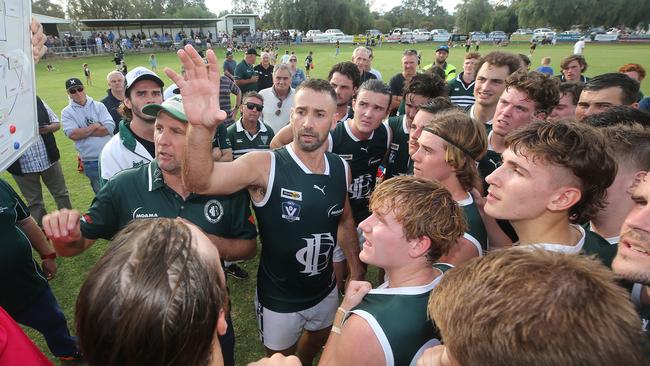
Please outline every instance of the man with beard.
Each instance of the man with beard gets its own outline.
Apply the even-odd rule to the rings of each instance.
[[[390,79],[389,83],[391,91],[394,97],[393,97],[390,109],[391,115],[401,107],[403,91],[405,83],[413,77],[417,73],[417,69],[419,62],[419,57],[416,50],[411,49],[404,51],[401,61],[402,63],[402,72],[395,75]]]
[[[187,150],[185,136],[188,125],[181,98],[176,95],[161,104],[148,104],[142,109],[143,113],[155,117],[154,129],[155,159],[137,168],[125,170],[117,174],[102,187],[87,212],[82,217],[78,211],[62,209],[45,216],[43,220],[44,230],[61,256],[76,256],[92,246],[97,239],[112,239],[119,230],[134,220],[153,218],[180,218],[196,225],[205,232],[224,260],[238,260],[253,258],[256,252],[256,231],[248,203],[248,194],[244,191],[220,196],[195,194],[181,181],[181,162]],[[229,321],[228,331],[220,339],[225,365],[234,365],[234,334],[232,325]],[[210,145],[214,134],[212,134],[206,148],[207,160],[212,161]],[[214,103],[218,103],[219,86],[217,81],[217,93],[213,95]]]
[[[111,138],[104,147],[100,156],[100,180],[102,184],[122,170],[140,166],[152,161],[155,154],[154,141],[154,128],[155,116],[146,115],[141,109],[148,104],[162,103],[163,99],[162,89],[163,81],[152,71],[140,66],[128,73],[126,77],[127,81],[124,100],[120,107],[120,111],[124,118],[120,123],[119,133]]]
[[[203,68],[200,56],[191,46],[186,46],[178,55],[187,71],[185,79],[170,70],[166,71],[168,76],[179,85],[184,99],[184,108],[190,122],[187,137],[188,149],[193,152],[193,156],[184,155],[183,181],[188,183],[190,189],[202,194],[228,194],[244,189],[248,190],[255,210],[260,232],[262,247],[258,277],[256,303],[261,337],[267,353],[297,354],[303,364],[310,364],[325,343],[338,305],[338,298],[332,274],[332,254],[335,244],[339,244],[350,258],[352,279],[363,279],[363,271],[358,258],[359,249],[346,188],[350,182],[347,164],[339,157],[326,151],[326,141],[332,124],[335,120],[336,95],[326,80],[308,79],[297,88],[291,119],[294,141],[285,147],[268,152],[251,152],[229,163],[212,162],[209,155],[209,146],[215,129],[225,116],[216,103],[219,76],[214,53],[208,50],[208,69]]]
[[[456,67],[446,62],[449,55],[449,47],[446,45],[441,45],[436,48],[434,55],[434,63],[424,66],[422,70],[428,70],[435,66],[440,67],[444,72],[446,80],[449,81],[453,80],[457,74]]]
[[[620,239],[616,256],[612,264],[612,268],[616,274],[628,280],[636,283],[632,293],[633,302],[637,305],[644,332],[649,336],[650,310],[650,267],[650,225],[650,209],[648,205],[650,198],[650,178],[646,175],[639,183],[632,195],[633,207],[627,216],[621,228]]]

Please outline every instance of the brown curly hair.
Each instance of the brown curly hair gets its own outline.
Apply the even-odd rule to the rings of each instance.
[[[601,131],[588,125],[571,120],[563,120],[553,123],[537,121],[515,131],[507,136],[505,146],[517,154],[525,156],[529,159],[541,159],[550,164],[566,168],[571,172],[581,193],[581,199],[569,209],[569,218],[571,222],[583,224],[594,217],[597,212],[605,206],[606,189],[613,183],[617,171],[617,167],[607,143]]]
[[[514,88],[527,94],[529,99],[535,102],[536,108],[536,112],[542,112],[547,115],[559,104],[560,96],[560,82],[557,78],[535,71],[528,72],[522,69],[517,71],[506,78],[506,89],[510,88]]]

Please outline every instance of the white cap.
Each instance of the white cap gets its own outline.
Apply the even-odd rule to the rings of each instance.
[[[126,90],[128,95],[128,89],[139,80],[152,80],[156,82],[161,88],[164,86],[164,82],[152,71],[142,66],[139,66],[128,72],[125,78],[126,80]]]

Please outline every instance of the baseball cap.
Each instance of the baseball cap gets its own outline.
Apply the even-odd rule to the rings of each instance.
[[[70,79],[66,80],[65,85],[66,91],[67,91],[74,87],[83,87],[83,84],[80,79],[76,78],[68,78]]]
[[[161,110],[166,112],[173,116],[174,118],[183,122],[188,122],[187,116],[185,114],[183,105],[182,100],[182,96],[178,95],[175,95],[170,98],[165,100],[162,104],[148,104],[142,108],[142,112],[148,115],[153,116],[157,116]]]
[[[130,87],[138,81],[143,80],[151,80],[157,83],[160,87],[164,87],[164,82],[152,71],[142,66],[138,66],[126,74],[126,88],[127,94]]]
[[[448,53],[449,53],[449,47],[446,45],[441,45],[437,47],[436,52],[440,51],[444,51]]]
[[[246,53],[246,55],[254,55],[252,54],[259,56],[260,56],[257,52],[255,48],[249,48]]]

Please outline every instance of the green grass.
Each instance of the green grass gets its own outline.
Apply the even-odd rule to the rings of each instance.
[[[58,114],[68,104],[63,82],[70,77],[77,77],[84,81],[82,63],[88,63],[93,75],[93,86],[87,86],[88,95],[96,99],[102,99],[107,88],[104,75],[113,70],[112,56],[49,60],[43,60],[36,67],[38,95]],[[257,337],[257,328],[252,301],[255,289],[255,277],[258,260],[243,262],[243,266],[252,276],[247,280],[229,280],[231,293],[233,317],[237,336],[236,351],[237,365],[245,364],[263,356],[263,348]],[[73,329],[74,308],[78,291],[89,270],[106,249],[107,242],[99,241],[82,255],[72,258],[58,258],[59,271],[51,286],[68,319],[71,329]],[[586,75],[591,76],[607,72],[614,72],[623,64],[633,62],[642,64],[650,58],[650,48],[646,45],[588,44],[585,53],[589,66]],[[60,132],[56,132],[56,136],[61,155],[61,161],[74,208],[85,211],[92,201],[93,193],[86,177],[76,172],[76,155],[74,144]],[[415,48],[424,52],[422,64],[431,63],[435,45],[429,43],[413,45],[386,45],[375,48],[375,60],[373,66],[381,72],[385,81],[401,70],[400,57],[405,48]],[[335,58],[334,45],[303,45],[299,47],[280,47],[281,54],[287,49],[296,51],[301,62],[309,50],[314,51],[315,68],[312,72],[312,77],[326,77],[330,66],[337,62],[348,60],[354,47],[350,45],[341,45],[340,56]],[[553,59],[552,66],[558,73],[560,60],[572,52],[572,45],[539,46],[532,58],[532,70],[538,66],[542,57],[549,56]],[[159,72],[166,84],[171,83],[161,71],[166,66],[178,70],[180,65],[174,53],[158,53]],[[139,65],[149,67],[148,54],[129,54],[125,57],[130,70]],[[461,68],[464,48],[451,49],[449,62]],[[50,354],[40,334],[27,328],[28,333],[46,355]],[[528,44],[514,44],[499,50],[528,54]],[[45,196],[47,208],[50,212],[55,209],[54,202],[46,191]],[[497,48],[482,43],[480,51],[484,54]],[[648,78],[642,86],[643,93],[650,94],[650,82]],[[52,63],[57,70],[50,72],[46,71],[46,63]],[[0,176],[15,185],[9,174],[3,172]],[[243,54],[236,54],[236,59],[241,59]],[[218,56],[223,57],[223,50],[219,50]]]

